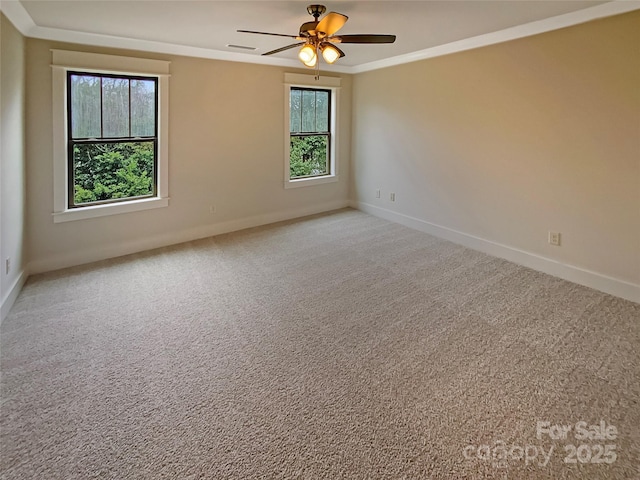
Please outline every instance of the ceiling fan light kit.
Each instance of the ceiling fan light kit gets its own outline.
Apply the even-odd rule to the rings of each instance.
[[[349,17],[335,12],[329,12],[320,21],[320,17],[326,10],[326,6],[314,4],[307,7],[307,12],[314,17],[314,21],[302,23],[298,35],[291,35],[245,30],[238,30],[238,32],[294,38],[300,42],[276,49],[262,54],[263,55],[270,55],[301,46],[298,56],[299,59],[306,67],[319,69],[318,57],[321,53],[326,63],[332,64],[346,54],[334,44],[372,44],[395,43],[396,35],[368,34],[357,34],[338,36],[334,34],[344,26]]]
[[[310,44],[306,44],[300,49],[298,56],[300,60],[305,66],[310,67],[314,67],[317,62],[317,56],[315,48]]]

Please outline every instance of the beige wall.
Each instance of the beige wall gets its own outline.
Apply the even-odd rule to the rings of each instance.
[[[26,262],[37,272],[281,219],[345,204],[349,196],[363,207],[390,214],[397,220],[409,218],[524,253],[634,284],[640,284],[640,11],[557,31],[480,49],[343,78],[340,137],[341,177],[338,183],[288,190],[283,189],[283,68],[88,47],[24,38],[2,16],[2,196],[1,241],[2,260],[11,255],[14,268],[11,275],[2,275],[2,300],[19,281]],[[170,204],[168,208],[58,224],[52,223],[52,185],[51,47],[171,60]],[[562,232],[562,247],[553,247],[546,243],[549,229]],[[25,198],[25,122],[27,194]],[[389,202],[388,193],[396,192],[396,202]],[[216,215],[209,214],[209,205],[216,205]],[[382,189],[382,199],[374,196],[377,189]]]
[[[0,279],[0,299],[2,303],[2,318],[6,315],[18,292],[25,278],[24,270],[26,261],[25,241],[25,107],[25,40],[4,15],[0,13],[0,110],[1,114],[0,125],[0,256],[1,262]],[[9,273],[6,273],[5,262],[9,257],[11,265]]]
[[[357,75],[354,79],[352,178],[352,198],[374,211],[399,214],[475,237],[637,285],[640,279],[640,12],[634,12],[520,40]],[[562,247],[555,247],[546,243],[549,230],[562,232]],[[396,201],[390,203],[388,193],[396,192]],[[382,189],[381,199],[375,198],[376,189]]]
[[[284,189],[284,73],[289,70],[277,67],[67,45],[34,39],[27,39],[27,104],[29,243],[31,271],[40,271],[204,236],[223,231],[344,206],[348,203],[350,139],[351,78],[346,74],[342,79],[339,139],[341,168],[339,182],[302,188]],[[169,180],[170,206],[166,208],[65,223],[53,224],[52,188],[51,48],[146,57],[171,60],[170,97]],[[215,205],[216,213],[210,214],[210,205]]]

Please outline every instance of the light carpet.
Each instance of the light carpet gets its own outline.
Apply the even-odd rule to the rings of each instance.
[[[220,236],[102,262],[31,277],[1,327],[2,408],[0,476],[4,479],[421,479],[631,479],[640,478],[640,305],[504,261],[354,210],[340,211]],[[562,439],[562,424],[570,428]]]

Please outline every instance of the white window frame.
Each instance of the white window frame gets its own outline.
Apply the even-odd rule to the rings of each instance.
[[[285,73],[284,89],[285,95],[285,110],[284,169],[284,188],[296,188],[334,182],[338,182],[338,169],[339,165],[338,152],[338,113],[340,82],[340,77],[321,77],[317,79],[312,75]],[[331,126],[329,151],[330,171],[329,175],[291,179],[290,173],[290,92],[292,87],[314,88],[331,90],[331,111],[330,126]]]
[[[53,146],[53,179],[54,183],[53,214],[54,223],[66,222],[164,207],[169,206],[168,175],[168,158],[169,72],[170,62],[166,61],[52,49]],[[71,71],[158,77],[158,109],[157,194],[151,198],[136,199],[114,203],[85,206],[78,208],[68,208],[68,173],[67,148],[68,142],[67,119],[67,73]]]

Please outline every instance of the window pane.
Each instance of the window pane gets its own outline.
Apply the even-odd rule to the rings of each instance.
[[[71,120],[72,138],[98,138],[101,136],[100,113],[100,77],[85,75],[71,75]]]
[[[318,132],[325,132],[329,131],[329,92],[323,91],[316,91],[316,127]]]
[[[291,136],[290,149],[290,178],[295,178],[325,175],[329,174],[328,161],[328,135],[310,135],[308,136]]]
[[[303,90],[302,93],[302,132],[316,132],[316,125],[315,118],[316,120],[315,107],[316,102],[315,99],[315,91]]]
[[[107,138],[112,137],[129,137],[129,80],[125,78],[116,78],[102,77],[102,84],[103,137]]]
[[[145,80],[133,79],[130,81],[131,91],[131,135],[135,137],[140,136],[155,136],[155,82],[151,80]]]
[[[301,90],[291,89],[290,94],[290,132],[301,132]]]
[[[83,204],[100,201],[154,195],[153,183],[154,173],[154,141],[148,141],[138,142],[75,144],[73,148],[73,165],[74,205]]]

